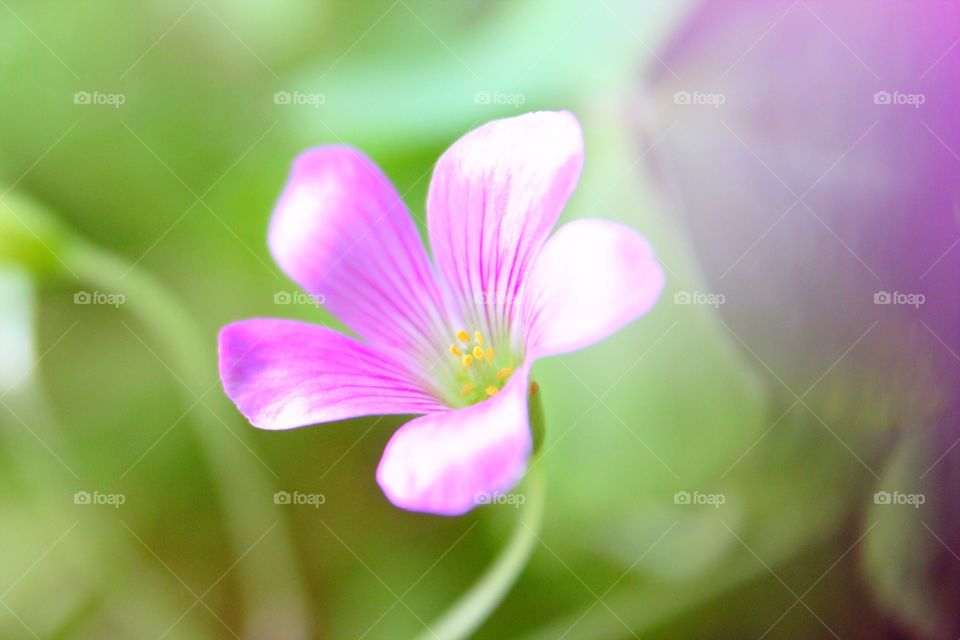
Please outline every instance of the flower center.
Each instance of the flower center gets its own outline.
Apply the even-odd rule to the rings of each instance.
[[[459,362],[456,378],[459,387],[459,396],[468,404],[474,404],[494,395],[506,384],[514,370],[512,366],[507,366],[506,358],[497,357],[492,345],[488,344],[481,332],[474,329],[472,335],[465,330],[461,330],[456,335],[456,341],[450,344],[449,351]]]

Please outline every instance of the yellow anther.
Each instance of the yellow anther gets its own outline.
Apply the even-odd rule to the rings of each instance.
[[[484,352],[481,346],[475,346],[473,350],[473,357],[477,360],[481,360],[484,356]]]
[[[461,396],[466,396],[472,392],[475,388],[473,384],[467,383],[461,388],[460,392]]]
[[[460,330],[456,335],[456,336],[461,342],[465,343],[469,343],[469,337],[468,333],[464,330]]]
[[[474,334],[475,340],[477,344],[482,346],[484,342],[482,334],[478,331],[475,331]]]
[[[491,363],[493,362],[494,358],[494,353],[492,348],[488,348],[486,351],[486,360]]]
[[[512,373],[514,369],[507,367],[509,368],[503,368],[498,371],[497,375],[498,379],[502,380],[506,380]]]
[[[449,348],[450,352],[454,355],[458,357],[462,356],[463,355],[459,348],[455,347],[457,346],[453,344],[451,344]]]
[[[469,367],[473,362],[473,356],[469,355],[464,356],[462,360],[462,363],[464,367],[465,368]]]
[[[495,386],[491,385],[489,385],[485,390],[485,391],[488,396],[492,396],[496,394],[498,390]]]

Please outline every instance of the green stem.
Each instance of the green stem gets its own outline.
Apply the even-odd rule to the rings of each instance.
[[[442,615],[418,640],[458,640],[468,637],[483,623],[501,602],[523,571],[535,547],[543,518],[545,495],[545,488],[540,466],[533,466],[530,471],[527,481],[528,488],[523,510],[509,541],[495,561],[461,598]]]
[[[211,465],[235,557],[242,558],[235,570],[240,573],[247,629],[246,637],[298,639],[310,636],[306,600],[299,587],[301,579],[285,523],[277,517],[272,506],[273,488],[264,474],[265,469],[252,453],[245,431],[233,432],[228,425],[235,420],[236,413],[220,391],[210,393],[217,382],[215,353],[181,304],[157,281],[113,255],[83,241],[72,241],[64,249],[60,257],[87,283],[112,293],[123,293],[130,310],[148,329],[160,345],[160,353],[171,361],[170,368],[183,384],[177,385],[186,406],[192,408],[196,436]],[[239,457],[233,453],[239,445],[249,450]],[[247,554],[255,544],[257,552]]]

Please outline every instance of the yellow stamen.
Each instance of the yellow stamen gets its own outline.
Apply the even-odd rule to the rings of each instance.
[[[464,330],[460,330],[456,335],[456,336],[460,341],[464,343],[468,343],[469,341],[469,337],[468,333]]]
[[[484,342],[482,334],[478,331],[475,331],[474,334],[475,339],[477,343],[477,344],[482,346]]]
[[[491,385],[489,385],[485,390],[485,391],[488,396],[492,396],[496,394],[498,390],[495,386]]]
[[[462,360],[462,363],[464,367],[465,368],[469,367],[473,362],[473,356],[469,355],[465,355]]]
[[[475,346],[473,350],[473,355],[476,360],[480,360],[483,358],[484,354],[483,348],[479,346]]]
[[[455,356],[459,357],[463,355],[461,351],[453,344],[451,344],[449,349],[451,354],[455,355]]]
[[[498,371],[497,375],[498,379],[502,380],[506,380],[512,373],[514,369],[507,367],[509,368],[503,368]]]
[[[471,393],[474,389],[475,388],[473,384],[467,383],[469,384],[466,384],[462,387],[460,392],[461,396],[466,396]]]
[[[494,353],[492,347],[487,349],[486,354],[486,360],[491,363],[493,362],[494,358]]]

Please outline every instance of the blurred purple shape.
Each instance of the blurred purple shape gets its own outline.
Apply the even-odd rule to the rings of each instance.
[[[685,218],[709,287],[726,297],[720,317],[789,404],[798,395],[837,429],[930,428],[936,456],[951,449],[926,477],[946,488],[947,503],[960,480],[960,427],[957,391],[960,380],[960,109],[960,4],[949,2],[773,1],[709,0],[700,4],[645,78],[635,114],[650,164],[664,189],[666,202]],[[942,597],[942,610],[958,619],[960,562],[941,547],[942,562],[930,577]],[[960,552],[960,510],[944,508],[936,527],[946,545]],[[956,620],[950,638],[960,634]]]

